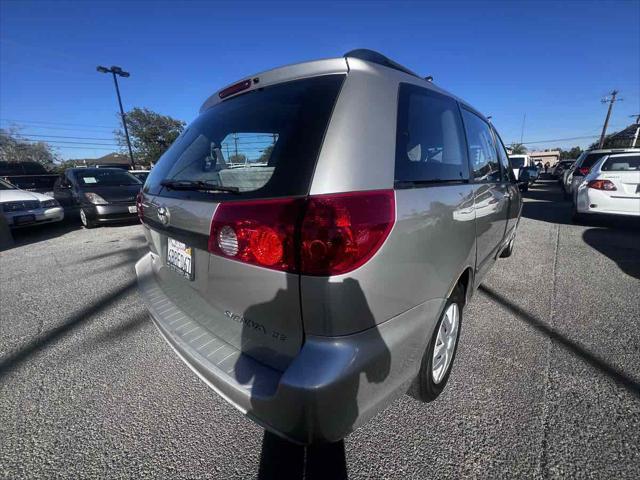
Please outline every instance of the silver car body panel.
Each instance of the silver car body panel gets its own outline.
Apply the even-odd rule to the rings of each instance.
[[[380,249],[362,267],[343,275],[324,277],[296,275],[250,265],[210,254],[206,244],[217,203],[143,195],[145,234],[152,251],[135,265],[142,295],[160,332],[177,353],[203,380],[237,408],[277,434],[300,443],[339,440],[405,391],[417,374],[423,354],[448,296],[459,281],[469,281],[468,298],[502,249],[514,236],[522,204],[515,184],[459,183],[395,189],[396,223]],[[394,188],[395,151],[399,83],[409,83],[450,96],[469,108],[467,104],[429,82],[397,70],[354,58],[339,58],[289,66],[250,76],[252,89],[306,77],[348,72],[327,127],[310,185],[310,195]],[[194,247],[195,279],[189,282],[166,267],[167,237],[175,238]],[[203,112],[221,101],[217,92],[202,105]],[[157,214],[160,207],[170,212],[164,219]]]

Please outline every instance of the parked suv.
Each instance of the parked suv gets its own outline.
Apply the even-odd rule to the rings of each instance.
[[[203,105],[199,116],[179,137],[152,170],[139,197],[138,208],[150,250],[136,265],[140,291],[162,336],[201,379],[235,407],[271,431],[301,444],[339,440],[408,389],[424,401],[434,400],[445,388],[456,352],[464,306],[497,257],[511,255],[521,210],[521,197],[502,142],[485,117],[463,101],[385,57],[369,50],[356,50],[343,57],[288,66],[250,76],[213,94]]]

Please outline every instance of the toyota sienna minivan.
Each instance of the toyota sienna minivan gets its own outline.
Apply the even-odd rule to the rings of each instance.
[[[299,444],[338,441],[408,390],[423,401],[435,400],[447,383],[455,356],[465,304],[497,258],[512,254],[522,202],[503,142],[486,118],[467,103],[376,52],[356,49],[343,57],[291,65],[250,76],[215,93],[203,103],[200,114],[157,162],[138,197],[137,208],[150,250],[136,265],[140,291],[162,336],[192,371],[228,402],[268,430]]]

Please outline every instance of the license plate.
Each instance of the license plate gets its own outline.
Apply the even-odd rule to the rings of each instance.
[[[192,247],[189,247],[183,243],[171,238],[168,238],[167,251],[167,266],[174,271],[191,280],[194,280],[193,259],[193,251]]]
[[[135,213],[137,212],[137,208],[134,204],[134,206],[128,206],[128,209],[129,213]]]
[[[35,215],[22,215],[20,216],[15,216],[13,220],[15,225],[21,225],[35,222]]]

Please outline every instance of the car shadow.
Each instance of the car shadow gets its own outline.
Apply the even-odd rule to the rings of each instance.
[[[90,304],[76,311],[68,317],[61,323],[33,338],[6,355],[0,358],[0,380],[8,373],[19,366],[30,357],[39,351],[46,348],[53,343],[68,335],[82,324],[91,321],[98,313],[108,309],[136,287],[136,280],[131,280],[120,286],[106,293]]]
[[[359,403],[364,401],[360,390],[364,384],[379,384],[385,381],[391,368],[390,353],[379,332],[373,315],[358,281],[352,278],[330,283],[326,277],[314,286],[314,291],[336,298],[348,299],[350,312],[356,312],[367,333],[367,352],[375,352],[375,361],[364,362],[358,355],[359,350],[331,359],[327,369],[322,366],[321,371],[330,370],[340,372],[343,377],[339,386],[335,386],[330,393],[324,392],[313,398],[314,405],[304,404],[291,390],[281,393],[282,383],[278,388],[278,392],[289,404],[274,408],[255,374],[247,365],[247,357],[260,359],[269,353],[268,342],[260,331],[255,329],[251,320],[268,318],[292,306],[290,294],[296,298],[294,305],[299,305],[299,280],[290,276],[286,289],[280,289],[270,301],[247,308],[243,316],[244,320],[242,332],[242,354],[237,361],[234,371],[237,380],[244,385],[251,385],[251,408],[247,413],[251,416],[268,421],[276,409],[281,425],[287,425],[288,430],[280,433],[297,439],[308,433],[306,428],[311,422],[311,428],[323,429],[336,435],[345,435],[352,431],[360,415]],[[348,475],[343,440],[328,438],[333,441],[305,446],[296,445],[265,430],[258,479],[347,479]],[[317,363],[318,353],[306,356],[303,349],[287,368],[286,373],[288,380],[303,389],[314,389],[316,382],[328,381],[320,375]],[[321,426],[315,425],[308,417],[319,414],[327,422]],[[312,346],[308,348],[320,349],[325,347]]]
[[[590,228],[583,232],[583,241],[600,253],[614,261],[623,272],[637,279],[640,279],[640,236],[633,237],[624,232],[615,229],[599,228]],[[627,224],[625,229],[633,227]]]
[[[13,248],[27,245],[48,240],[62,236],[68,233],[82,228],[80,221],[73,219],[65,219],[59,222],[36,225],[13,229],[11,233],[13,240],[13,245],[5,250]]]
[[[523,198],[528,200],[523,203],[522,213],[522,217],[545,222],[559,224],[571,224],[571,202],[564,200],[560,188],[556,182],[552,181],[540,181],[535,184],[535,189],[531,189],[527,192],[523,193]]]
[[[535,316],[531,314],[521,307],[486,285],[480,285],[478,290],[495,302],[501,305],[513,314],[519,319],[531,326],[554,342],[567,350],[595,369],[606,375],[635,396],[640,399],[640,383],[613,366],[577,342],[567,337]]]

